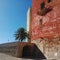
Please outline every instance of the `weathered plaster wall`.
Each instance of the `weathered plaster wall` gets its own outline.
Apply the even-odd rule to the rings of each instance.
[[[53,38],[60,37],[60,0],[51,0],[51,2],[50,3],[46,2],[49,0],[32,0],[32,15],[31,28],[32,34],[31,39],[34,40],[41,38],[39,37],[48,38]],[[40,9],[42,1],[44,1],[46,9],[47,8],[49,8],[53,9],[46,14],[42,16],[37,14],[38,11],[42,9]],[[40,21],[42,18],[42,27],[40,27]]]
[[[37,46],[43,53],[46,57],[47,58],[55,58],[60,59],[60,38],[52,39],[45,39],[47,38],[43,39],[33,40],[32,42],[36,44]]]
[[[32,35],[31,38],[31,42],[35,43],[38,47],[44,54],[47,58],[60,58],[60,46],[59,48],[60,44],[60,0],[51,0],[51,2],[50,3],[46,2],[49,0],[32,0],[32,15],[31,28]],[[45,4],[45,8],[49,8],[53,9],[46,14],[42,16],[42,15],[37,14],[38,11],[41,11],[40,6],[41,8],[41,3],[44,2]],[[40,20],[42,20],[42,25],[40,28]]]

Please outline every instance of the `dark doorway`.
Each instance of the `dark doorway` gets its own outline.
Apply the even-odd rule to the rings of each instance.
[[[46,58],[42,52],[40,50],[35,44],[31,45],[27,45],[23,47],[22,56],[23,58],[27,58],[38,59],[46,59]]]
[[[32,57],[32,53],[31,46],[27,45],[23,47],[22,57],[27,58],[31,58]]]

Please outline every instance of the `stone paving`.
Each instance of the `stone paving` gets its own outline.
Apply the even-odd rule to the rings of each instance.
[[[26,59],[13,57],[9,55],[1,53],[0,54],[0,60],[42,60],[40,59]],[[47,59],[48,60],[60,60],[60,59]],[[45,60],[46,60],[46,59],[42,59]]]
[[[28,59],[18,58],[14,57],[1,53],[0,54],[0,60],[34,60],[32,59]]]

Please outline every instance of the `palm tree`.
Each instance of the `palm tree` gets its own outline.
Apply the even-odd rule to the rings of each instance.
[[[15,39],[18,40],[16,53],[17,57],[19,57],[19,42],[22,42],[27,36],[26,30],[24,28],[20,28],[16,31],[15,35]]]
[[[20,28],[16,31],[15,35],[15,39],[18,40],[20,41],[18,42],[22,42],[27,36],[26,30],[24,28]]]

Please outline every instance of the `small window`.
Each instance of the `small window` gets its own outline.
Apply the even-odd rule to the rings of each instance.
[[[52,0],[48,0],[48,3],[52,2],[50,1]]]
[[[42,27],[42,19],[40,19],[40,27]]]
[[[41,9],[44,9],[45,7],[45,3],[43,3],[45,2],[41,3]]]

